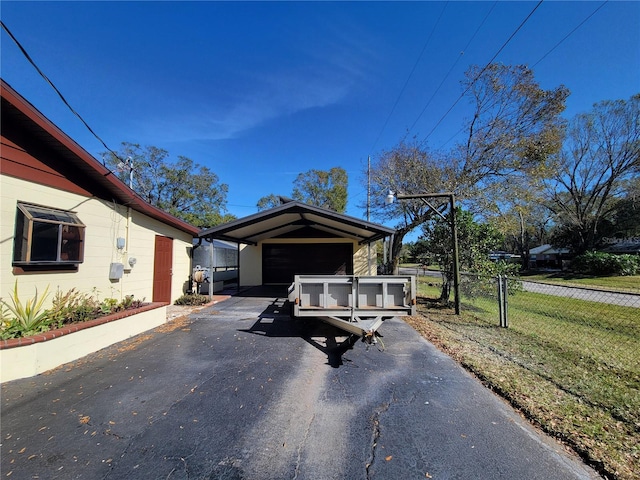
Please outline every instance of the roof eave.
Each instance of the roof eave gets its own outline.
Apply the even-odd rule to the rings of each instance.
[[[48,135],[68,152],[65,158],[69,161],[74,163],[94,181],[104,188],[119,202],[164,223],[195,236],[199,233],[200,229],[148,203],[117,178],[113,172],[104,166],[54,124],[29,102],[16,92],[13,88],[0,78],[1,96],[14,106],[20,113],[26,117],[36,126]]]

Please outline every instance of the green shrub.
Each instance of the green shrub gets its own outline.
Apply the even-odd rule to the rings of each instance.
[[[118,300],[114,298],[106,298],[100,302],[99,308],[101,315],[107,315],[118,311]]]
[[[640,273],[640,257],[626,254],[619,255],[601,252],[592,251],[576,257],[572,262],[572,268],[574,272],[590,275],[635,275]]]
[[[508,294],[512,295],[517,292],[522,290],[522,283],[517,275],[520,267],[518,264],[510,263],[501,260],[496,262],[490,261],[477,262],[475,273],[465,273],[461,275],[460,282],[460,286],[461,294],[469,298],[489,297],[493,297],[497,296],[497,279],[498,275],[509,277],[508,288]]]
[[[0,338],[5,339],[32,335],[49,330],[51,322],[47,311],[42,308],[48,295],[48,286],[43,294],[40,298],[36,287],[35,296],[24,303],[20,300],[18,292],[18,284],[16,280],[13,291],[10,295],[10,299],[11,303],[2,300],[2,321],[0,333]]]
[[[24,304],[18,297],[17,282],[11,297],[11,305],[0,298],[0,339],[18,338],[48,331],[53,328],[59,328],[65,325],[87,321],[116,312],[140,307],[144,304],[144,300],[136,300],[133,295],[128,295],[121,301],[111,298],[106,299],[101,302],[91,295],[86,293],[80,293],[74,288],[64,293],[58,290],[53,298],[51,307],[46,311],[42,307],[47,294],[38,299],[38,294]]]
[[[185,294],[177,299],[174,303],[175,305],[190,306],[199,306],[208,303],[209,297],[205,295],[195,294]]]
[[[73,288],[64,294],[59,290],[57,291],[52,302],[52,305],[49,311],[49,315],[53,323],[60,327],[64,324],[83,322],[98,317],[98,309],[99,305],[98,301],[88,294],[79,292]]]

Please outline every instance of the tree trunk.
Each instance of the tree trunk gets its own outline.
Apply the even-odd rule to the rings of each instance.
[[[443,279],[441,293],[439,300],[444,304],[448,304],[449,302],[451,290],[451,279],[449,279],[453,276],[446,272],[442,272],[442,277]]]

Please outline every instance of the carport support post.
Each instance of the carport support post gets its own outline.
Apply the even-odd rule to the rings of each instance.
[[[213,292],[214,278],[213,274],[214,268],[214,243],[213,236],[209,238],[211,244],[210,253],[210,276],[208,293],[209,295],[209,303],[213,302]]]
[[[241,281],[240,274],[240,270],[241,272],[240,265],[240,255],[241,251],[240,247],[240,243],[237,243],[237,249],[236,270],[237,291],[238,294],[240,291],[240,279]]]

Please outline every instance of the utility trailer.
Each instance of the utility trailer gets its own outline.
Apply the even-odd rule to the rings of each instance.
[[[396,316],[415,315],[416,307],[416,282],[414,276],[366,276],[344,275],[295,275],[293,284],[289,288],[288,298],[291,305],[293,317],[314,317],[339,328],[370,343],[375,343],[378,335],[377,330],[385,320]]]

